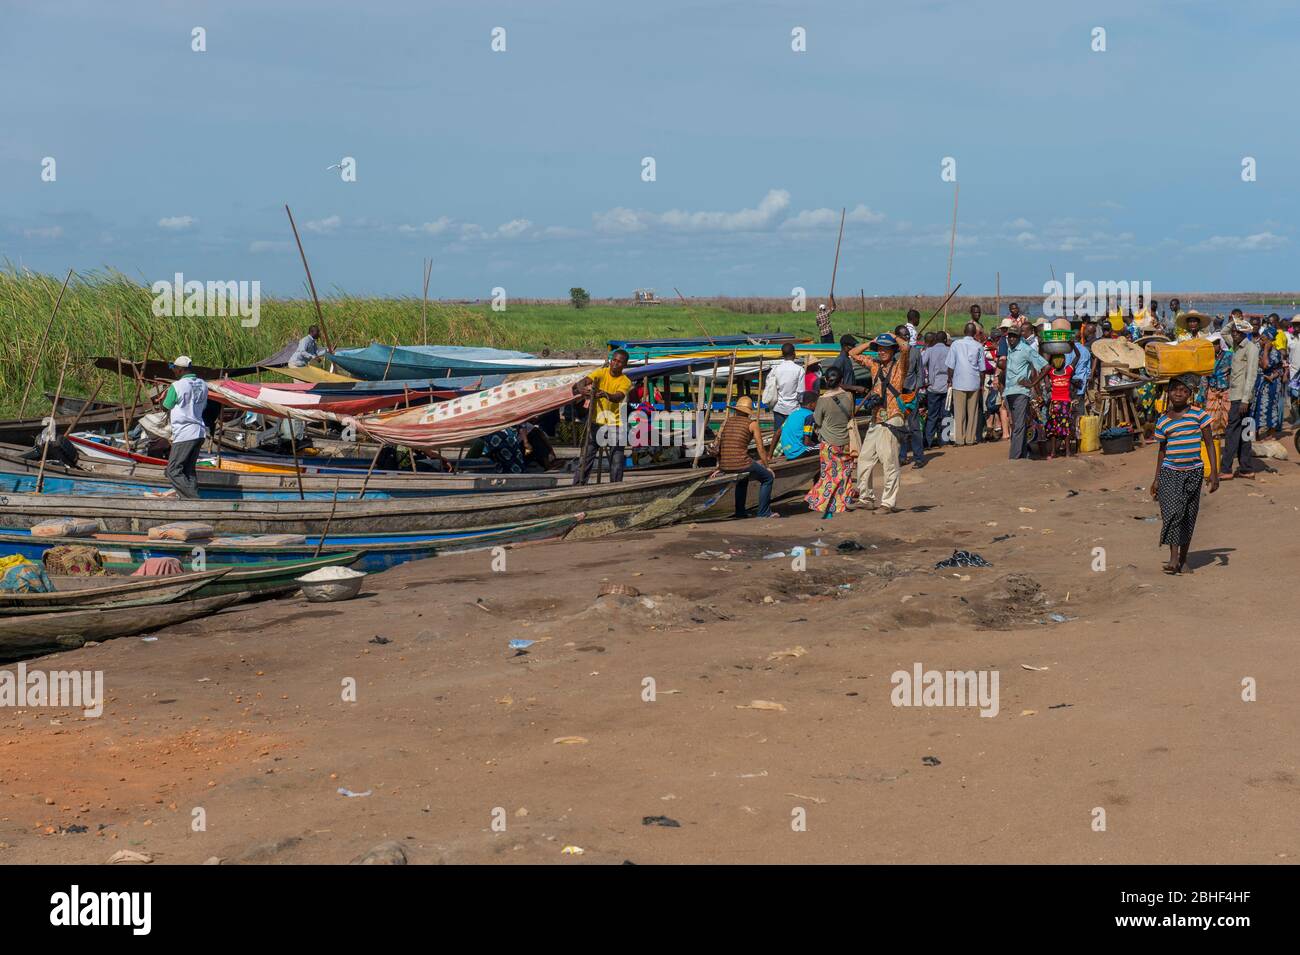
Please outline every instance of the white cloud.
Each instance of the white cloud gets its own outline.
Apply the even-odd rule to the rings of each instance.
[[[1021,230],[1028,230],[1033,228],[1033,223],[1022,217],[1013,220],[1007,223],[1006,227],[1010,229]]]
[[[644,210],[633,210],[621,207],[592,215],[596,230],[607,233],[626,233],[643,231],[653,226],[679,232],[745,232],[762,231],[772,226],[789,207],[790,195],[786,190],[770,190],[755,208],[728,212],[672,210],[662,213],[655,213]]]
[[[840,220],[840,211],[827,208],[819,208],[811,210],[804,210],[784,220],[779,227],[784,231],[797,232],[815,231],[837,227]],[[883,213],[876,212],[865,205],[859,204],[845,216],[847,223],[866,223],[871,224],[883,222],[886,217]]]
[[[167,230],[178,231],[186,230],[197,225],[199,221],[198,219],[188,215],[182,216],[174,216],[161,218],[157,224],[159,227]]]
[[[30,229],[25,229],[23,233],[24,237],[30,239],[57,239],[62,237],[63,233],[62,227],[58,226],[49,226]]]
[[[497,230],[497,234],[502,237],[509,239],[513,239],[522,235],[530,229],[533,223],[526,219],[518,218],[503,224]]]
[[[249,250],[250,254],[281,253],[286,253],[292,250],[293,246],[287,241],[278,240],[274,241],[262,240],[257,240],[250,243]]]
[[[341,224],[341,218],[337,215],[332,215],[323,219],[305,222],[304,228],[308,231],[315,233],[330,233],[338,229]]]
[[[452,220],[443,215],[436,220],[418,225],[400,225],[398,231],[404,233],[422,233],[432,235],[438,235],[448,230],[452,225]]]
[[[1286,238],[1267,231],[1244,236],[1226,236],[1220,235],[1212,236],[1192,246],[1189,251],[1196,252],[1244,252],[1265,251],[1279,247],[1287,242]]]

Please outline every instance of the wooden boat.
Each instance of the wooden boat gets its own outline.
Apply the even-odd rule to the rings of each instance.
[[[357,550],[301,560],[289,561],[270,560],[231,566],[206,572],[133,579],[161,582],[154,586],[161,592],[169,581],[189,580],[189,595],[198,598],[231,593],[241,593],[261,597],[294,591],[300,587],[296,579],[321,568],[335,566],[349,567],[360,561],[361,555]],[[143,561],[128,561],[121,563],[106,561],[105,568],[110,575],[91,577],[51,577],[57,592],[67,597],[98,594],[125,585],[111,583],[124,579],[121,575],[133,573]],[[3,608],[0,614],[9,613],[8,608]]]
[[[449,378],[526,373],[565,368],[581,365],[602,365],[600,360],[538,358],[526,353],[484,348],[467,348],[456,346],[396,346],[373,342],[367,348],[339,350],[329,356],[331,362],[359,379],[371,381]]]
[[[316,554],[319,537],[309,537],[301,544],[267,546],[237,539],[194,542],[153,541],[142,534],[98,534],[88,538],[37,537],[23,531],[0,531],[0,557],[16,554],[39,561],[49,547],[61,545],[96,546],[107,569],[113,573],[131,573],[148,557],[177,557],[185,567],[193,564],[196,548],[201,548],[206,569],[244,569],[330,558],[352,558],[346,565],[368,572],[379,572],[409,561],[499,546],[507,546],[562,538],[579,525],[586,515],[581,514],[466,532],[452,531],[421,534],[363,535],[331,535]]]
[[[63,611],[0,618],[0,657],[12,659],[80,647],[89,641],[98,641],[138,634],[210,615],[247,599],[247,594],[235,593],[195,599],[186,598],[159,605],[101,609],[76,608]]]
[[[44,417],[0,421],[0,442],[29,447],[34,444],[38,436],[47,425]],[[77,423],[80,428],[113,432],[121,432],[123,414],[122,407],[112,406],[106,409],[86,411]],[[154,410],[149,404],[142,404],[126,409],[127,420],[133,423],[137,417]],[[55,420],[58,427],[65,432],[74,422],[75,414],[56,416]]]
[[[144,598],[177,599],[202,588],[227,574],[227,568],[199,573],[134,579],[124,582],[118,577],[99,576],[50,578],[56,590],[44,593],[0,593],[0,615],[27,612],[47,612],[57,608],[64,609],[76,606],[106,607],[126,604]]]
[[[539,490],[572,485],[572,475],[565,472],[541,472],[512,475],[492,473],[463,473],[459,474],[376,472],[367,480],[365,473],[302,474],[300,497],[298,476],[290,474],[242,472],[200,468],[196,471],[200,493],[204,500],[237,500],[332,501],[337,487],[339,501],[356,500],[364,486],[364,501]],[[143,497],[171,493],[173,489],[162,468],[126,461],[119,463],[107,460],[83,459],[76,468],[47,460],[41,484],[45,494]],[[34,493],[39,469],[39,461],[24,460],[12,452],[0,449],[0,493]]]
[[[223,501],[60,495],[0,494],[0,527],[24,529],[53,518],[69,516],[94,520],[106,531],[137,533],[160,524],[181,520],[206,522],[222,534],[314,533],[324,526],[327,516],[333,511],[332,532],[340,535],[483,528],[490,523],[519,524],[544,518],[585,513],[589,518],[620,510],[637,510],[691,487],[691,494],[680,502],[680,516],[685,517],[716,504],[722,493],[735,485],[739,475],[686,468],[639,480],[613,484],[561,487],[543,491],[453,495],[427,498],[400,498],[383,501],[338,501],[336,506],[320,502],[243,500]],[[817,456],[807,455],[799,459],[775,463],[774,499],[798,489],[807,489],[818,468]],[[757,497],[756,481],[749,486],[750,499]]]

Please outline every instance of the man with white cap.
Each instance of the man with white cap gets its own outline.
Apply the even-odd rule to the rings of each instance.
[[[819,304],[816,319],[821,343],[833,343],[835,340],[832,328],[830,315],[836,310],[836,303],[831,296],[829,310],[827,304]]]
[[[163,407],[168,411],[171,431],[171,449],[165,473],[180,497],[199,499],[196,470],[197,461],[206,432],[202,416],[209,396],[206,383],[192,372],[192,360],[183,354],[170,363],[170,368],[179,376],[169,387],[163,399]]]
[[[1249,338],[1252,325],[1239,314],[1232,319],[1231,334],[1234,343],[1229,378],[1229,411],[1224,453],[1220,466],[1222,470],[1221,479],[1231,479],[1234,460],[1238,462],[1235,477],[1253,479],[1251,442],[1248,438],[1247,427],[1255,392],[1255,383],[1259,368],[1259,346]]]

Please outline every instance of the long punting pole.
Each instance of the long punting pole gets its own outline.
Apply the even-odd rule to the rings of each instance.
[[[955,245],[955,240],[959,194],[959,184],[955,184],[954,197],[954,207],[950,239],[950,248],[948,260],[947,276],[944,289],[951,289],[952,264]],[[947,302],[945,301],[943,316],[945,334],[946,333],[948,316],[947,309]]]
[[[832,276],[830,286],[829,297],[833,302],[834,296],[834,291],[840,251],[844,228],[846,212],[846,208],[842,208],[842,213],[834,260]]]
[[[433,260],[431,258],[425,260],[424,269],[423,288],[422,311],[422,336],[423,342],[427,347],[428,341],[427,324],[428,291],[430,283]]]
[[[734,349],[730,357],[728,382],[726,391],[724,394],[724,424],[729,420],[731,412],[732,397],[732,393],[734,382],[735,368],[737,353]]]
[[[321,330],[325,341],[327,350],[333,351],[328,332],[305,253],[289,206],[286,203],[285,207],[297,245],[303,263]]]
[[[941,312],[957,293],[957,289],[962,287],[962,283],[958,281],[957,287],[948,293],[948,298],[944,299],[943,303],[930,314],[930,318],[927,318],[917,330],[918,332],[926,330],[926,326],[931,324],[935,320],[935,316]]]
[[[58,295],[51,315],[44,329],[21,401],[18,413],[19,419],[23,416],[27,399],[37,371],[52,325],[59,310],[63,296],[74,273],[70,268]]]
[[[115,321],[117,345],[116,350],[116,358],[118,381],[119,403],[122,411],[123,441],[123,447],[130,451],[129,438],[129,430],[128,415],[126,407],[126,385],[123,374],[122,349],[122,322],[120,312],[115,312]]]
[[[862,335],[865,340],[867,333],[865,309],[865,289],[860,289],[861,310],[862,330]]]
[[[1001,319],[1000,310],[1000,271],[995,273],[996,281],[995,317],[999,323]]]
[[[708,340],[711,346],[716,345],[715,341],[708,333],[703,324],[694,313],[690,309],[689,303],[685,299],[678,289],[674,286],[674,291],[677,295],[688,312],[700,328],[704,335]]]
[[[338,500],[339,488],[341,477],[336,478],[336,483],[333,494],[331,509],[324,529],[313,554],[313,558],[319,557],[322,548],[328,535],[336,509]]]
[[[294,462],[295,468],[295,473],[300,500],[305,500],[305,496],[303,488],[301,466],[300,466],[292,419],[285,419],[289,426],[289,434]]]
[[[57,439],[57,408],[62,392],[62,387],[68,361],[68,355],[66,349],[56,389],[50,420],[50,426],[52,433],[51,438],[43,443],[35,489],[36,494],[43,494],[43,476],[50,444]],[[76,420],[80,419],[81,412],[79,412]]]

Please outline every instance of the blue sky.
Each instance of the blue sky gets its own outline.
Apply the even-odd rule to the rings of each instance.
[[[889,2],[421,2],[20,2],[0,0],[0,183],[0,255],[16,265],[54,273],[112,267],[137,278],[260,279],[266,294],[302,295],[305,284],[282,204],[293,206],[320,290],[419,295],[422,258],[434,258],[431,296],[564,297],[572,285],[619,297],[642,285],[692,295],[786,295],[797,285],[817,299],[828,287],[840,206],[850,209],[837,285],[839,295],[943,292],[954,186],[939,177],[942,158],[955,157],[961,192],[954,274],[966,293],[991,294],[999,270],[1004,291],[1037,291],[1053,270],[1092,280],[1150,280],[1157,290],[1293,290],[1300,144],[1289,72],[1300,7],[1284,2]],[[347,155],[357,160],[356,183],[326,169]],[[792,28],[807,29],[807,53],[791,51]],[[206,28],[207,52],[191,51],[193,27]],[[506,28],[506,52],[490,50],[492,28]],[[57,181],[41,182],[43,157],[56,159]],[[1257,181],[1241,181],[1245,156],[1257,160]],[[641,180],[644,156],[655,157],[656,182]],[[1092,31],[1105,28],[1107,52],[1092,52]]]

